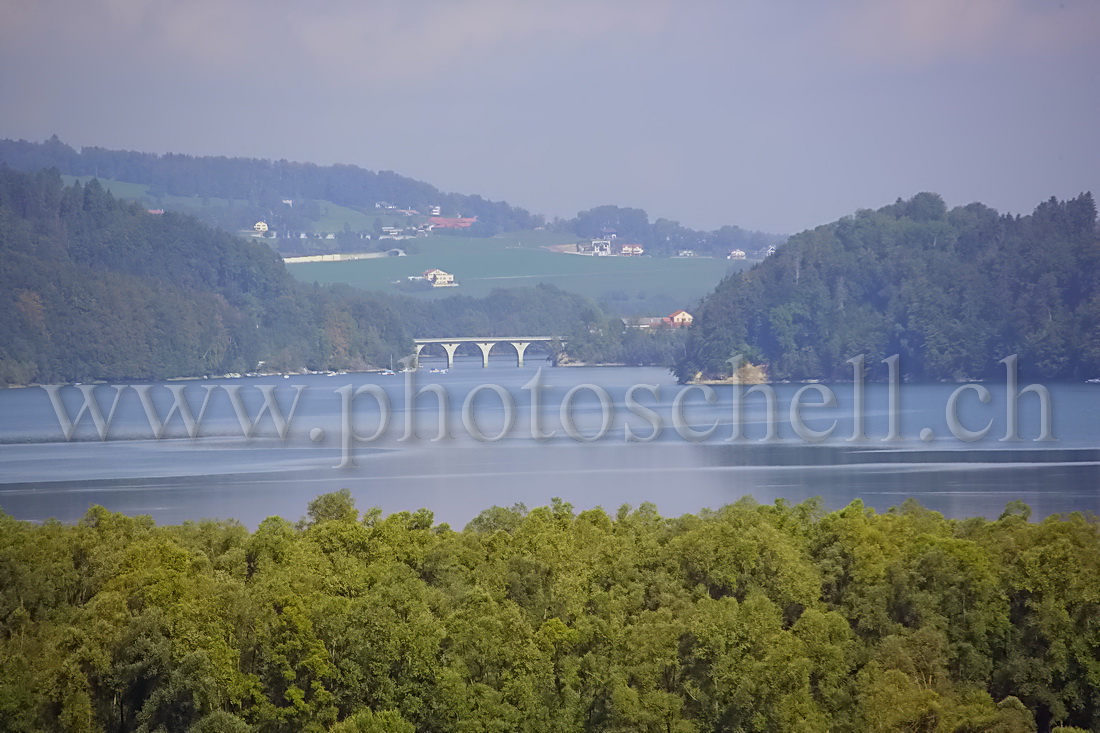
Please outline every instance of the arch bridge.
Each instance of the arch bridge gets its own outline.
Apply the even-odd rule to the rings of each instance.
[[[496,344],[504,342],[510,343],[517,353],[517,366],[521,368],[524,364],[524,354],[527,347],[532,343],[547,343],[555,341],[556,337],[455,337],[451,338],[436,338],[414,339],[415,349],[415,357],[419,357],[424,347],[433,344],[441,345],[446,353],[448,369],[453,366],[455,352],[462,343],[475,343],[481,351],[483,359],[483,367],[488,367],[489,353]]]

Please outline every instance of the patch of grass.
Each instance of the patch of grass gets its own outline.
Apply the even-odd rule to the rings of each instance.
[[[335,233],[343,231],[345,223],[349,226],[351,230],[357,232],[361,231],[372,232],[375,220],[380,218],[382,226],[408,226],[425,219],[421,217],[408,217],[398,214],[382,214],[368,213],[326,201],[318,200],[321,211],[321,217],[314,225],[314,231]]]
[[[527,286],[547,283],[600,300],[623,303],[622,311],[634,311],[650,300],[655,305],[673,302],[688,310],[732,269],[741,269],[745,264],[705,258],[675,259],[620,257],[590,257],[552,252],[535,245],[536,240],[557,243],[572,241],[569,237],[545,232],[519,232],[487,239],[445,236],[438,236],[406,242],[416,252],[407,256],[332,263],[308,263],[289,266],[290,272],[303,280],[324,283],[344,283],[365,289],[397,293],[393,282],[432,268],[439,268],[454,274],[461,286],[414,293],[416,297],[437,298],[460,294],[481,297],[496,288]]]

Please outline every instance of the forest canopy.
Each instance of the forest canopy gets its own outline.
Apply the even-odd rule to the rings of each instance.
[[[251,532],[235,522],[206,521],[159,527],[146,517],[128,517],[94,506],[77,525],[21,522],[0,514],[0,730],[143,731],[716,731],[1048,731],[1053,724],[1100,730],[1100,529],[1095,518],[1075,514],[1031,523],[1027,506],[1013,501],[998,520],[948,520],[911,502],[881,515],[858,502],[829,513],[818,503],[759,505],[747,499],[717,510],[669,518],[651,506],[578,512],[562,501],[537,509],[493,507],[459,531],[435,522],[430,511],[360,514],[346,490],[317,497],[299,523],[272,516]]]

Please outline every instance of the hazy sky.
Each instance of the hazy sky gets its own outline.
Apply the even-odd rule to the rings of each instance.
[[[41,140],[55,133],[68,143],[152,151],[268,157],[391,169],[449,190],[500,198],[553,217],[604,203],[635,206],[699,229],[728,224],[791,233],[928,189],[941,193],[951,205],[980,200],[1001,209],[1026,214],[1042,199],[1100,189],[1100,1],[937,0],[841,2],[645,2],[450,0],[446,2],[230,0],[0,0],[0,136]]]

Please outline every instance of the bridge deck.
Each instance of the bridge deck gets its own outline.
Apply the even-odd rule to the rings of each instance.
[[[526,336],[520,337],[505,337],[463,337],[441,338],[421,338],[413,339],[414,343],[420,344],[451,343],[490,342],[547,342],[552,341],[557,337],[530,337]]]

